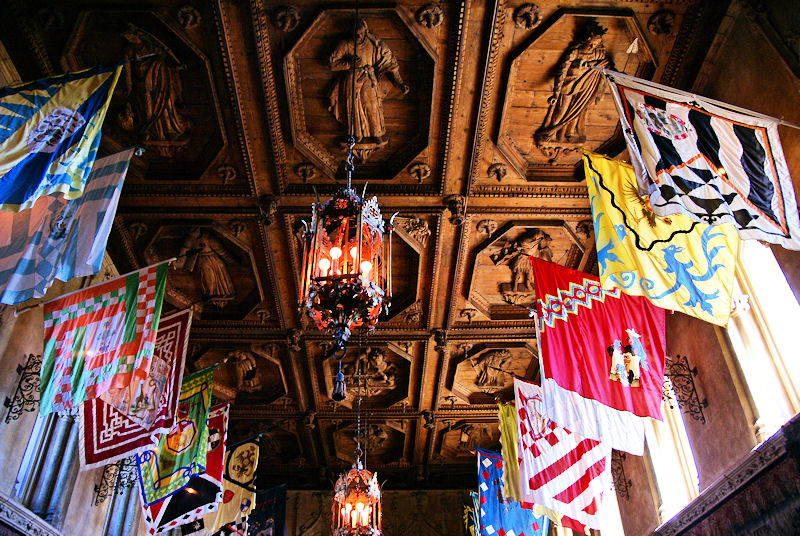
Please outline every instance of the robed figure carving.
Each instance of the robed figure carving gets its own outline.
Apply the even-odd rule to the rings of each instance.
[[[192,228],[180,251],[176,264],[176,268],[200,273],[202,297],[216,307],[223,308],[235,297],[236,291],[226,265],[235,262],[220,241],[209,233],[198,228]]]
[[[588,107],[595,95],[599,101],[598,90],[603,80],[603,73],[595,68],[610,68],[614,64],[606,54],[602,36],[608,31],[593,20],[580,30],[557,66],[557,72],[554,82],[553,93],[548,99],[549,107],[544,121],[535,134],[535,140],[540,147],[547,144],[581,144],[585,142],[585,119]],[[544,153],[555,158],[557,154],[551,155],[543,148]]]
[[[329,109],[339,122],[351,129],[355,140],[354,154],[362,160],[366,160],[373,151],[387,145],[383,106],[383,96],[379,86],[380,77],[384,77],[405,94],[409,92],[409,86],[403,82],[397,61],[392,52],[378,37],[371,33],[364,19],[359,19],[356,31],[355,48],[352,38],[344,39],[337,44],[329,59],[331,71],[340,72],[334,81],[329,97]],[[351,67],[355,58],[355,70]],[[351,103],[354,111],[351,116]],[[352,117],[353,124],[349,125]]]
[[[180,70],[184,67],[175,55],[157,38],[130,23],[122,36],[125,41],[124,56],[129,61],[124,67],[121,79],[122,93],[126,100],[123,109],[118,115],[119,124],[123,129],[135,132],[140,142],[153,149],[160,155],[166,157],[172,156],[175,150],[188,144],[187,132],[188,122],[180,112],[182,93]]]

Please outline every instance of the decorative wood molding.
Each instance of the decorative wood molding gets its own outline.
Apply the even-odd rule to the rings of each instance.
[[[21,534],[28,536],[61,536],[61,533],[8,495],[0,490],[0,522],[9,526]]]
[[[761,474],[787,454],[787,436],[784,430],[796,425],[799,418],[795,417],[777,433],[748,454],[740,463],[704,490],[680,512],[653,532],[653,536],[676,536],[683,533],[738,492],[750,482]]]

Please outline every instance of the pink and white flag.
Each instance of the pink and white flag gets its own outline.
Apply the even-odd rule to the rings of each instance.
[[[601,529],[599,510],[603,492],[611,489],[611,447],[592,439],[586,439],[559,426],[543,416],[542,389],[537,384],[515,377],[514,384],[517,415],[520,489],[522,502],[540,505],[564,515],[560,524],[584,533],[586,528]]]

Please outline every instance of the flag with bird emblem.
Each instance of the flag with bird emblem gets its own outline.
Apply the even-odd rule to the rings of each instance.
[[[530,256],[537,297],[538,333],[545,415],[560,426],[587,438],[605,442],[612,448],[642,456],[644,448],[644,419],[650,417],[661,419],[661,403],[665,361],[665,312],[643,297],[624,294],[618,287],[604,289],[596,277]]]
[[[730,316],[735,270],[740,240],[732,224],[728,223],[712,226],[694,221],[680,213],[661,218],[650,209],[648,197],[640,197],[632,166],[586,151],[583,156],[585,173],[593,219],[600,279],[604,288],[618,287],[626,294],[644,296],[657,306],[684,313],[721,326],[726,326]]]

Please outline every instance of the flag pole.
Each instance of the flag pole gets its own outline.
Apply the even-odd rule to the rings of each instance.
[[[800,129],[800,124],[787,121],[782,118],[778,118],[765,114],[737,106],[707,97],[668,86],[647,80],[641,79],[622,73],[595,66],[591,66],[592,69],[602,72],[605,76],[618,76],[624,78],[632,78],[643,84],[662,90],[681,93],[695,99],[702,100],[714,105],[730,110],[769,120],[775,121],[779,124],[791,128]]]
[[[41,306],[54,300],[64,298],[79,292],[93,288],[93,287],[104,283],[107,281],[103,281],[89,287],[80,288],[62,295],[50,299],[45,301],[41,301],[35,304],[19,309],[14,309],[14,316],[15,318],[24,313]],[[171,263],[177,260],[177,256],[172,258],[162,261],[156,263],[139,269],[133,270],[129,272],[113,278],[114,279],[125,277],[150,267],[160,265],[166,263]]]

